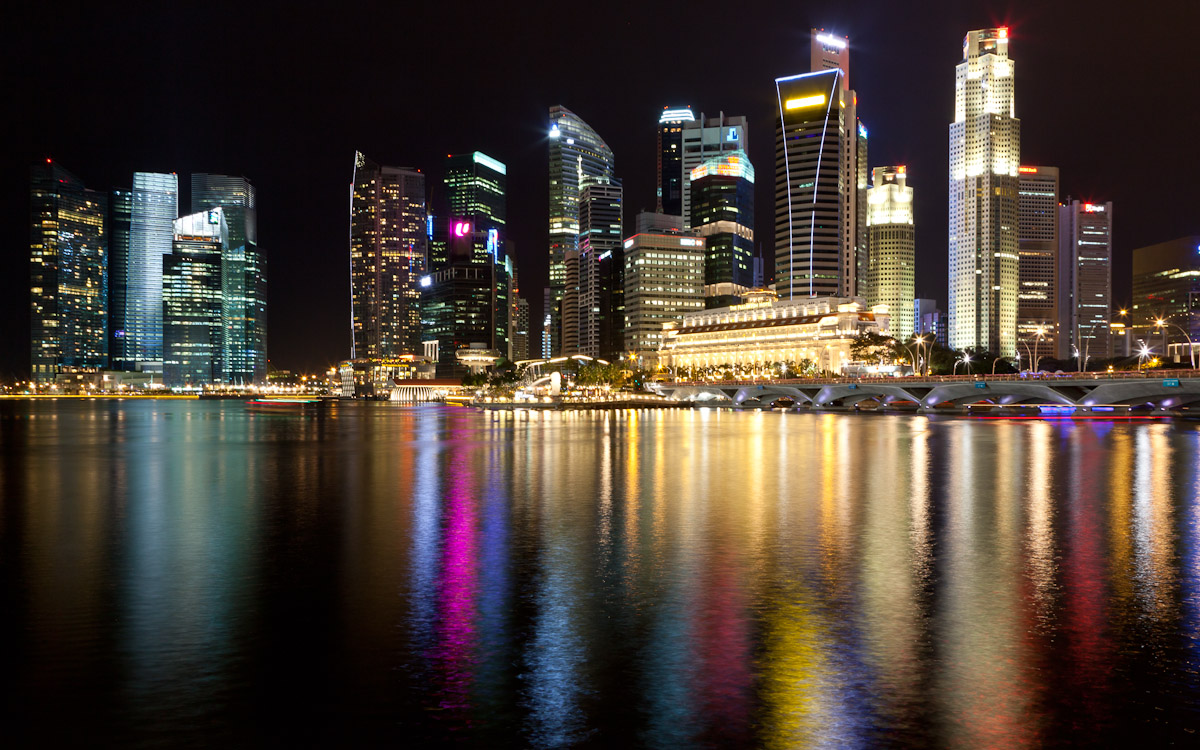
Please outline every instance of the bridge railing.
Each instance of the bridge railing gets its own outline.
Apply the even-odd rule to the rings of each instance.
[[[821,385],[843,385],[861,383],[904,385],[914,385],[926,383],[984,382],[998,382],[1003,381],[1060,383],[1074,381],[1100,381],[1142,379],[1172,379],[1200,377],[1200,371],[1189,369],[1156,369],[1140,371],[1036,373],[986,375],[982,374],[923,376],[887,376],[871,377],[867,376],[843,377],[777,379],[765,378],[745,380],[703,380],[671,381],[660,384],[674,387],[691,386],[723,386],[784,385],[806,386]]]

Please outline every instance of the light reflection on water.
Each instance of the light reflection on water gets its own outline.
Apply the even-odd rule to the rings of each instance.
[[[1200,476],[1196,427],[1162,422],[1051,422],[729,412],[483,413],[460,409],[343,403],[318,416],[252,415],[235,402],[74,402],[0,403],[0,607],[9,658],[1,673],[15,737],[126,745],[237,740],[351,744],[391,741],[497,746],[798,747],[901,746],[1010,747],[1194,739],[1200,726]]]

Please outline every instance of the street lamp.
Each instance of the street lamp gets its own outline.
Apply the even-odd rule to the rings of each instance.
[[[969,363],[971,362],[971,358],[969,353],[964,353],[961,359],[955,361],[955,363],[952,374],[956,375],[957,367],[960,364],[968,365],[968,375],[970,371],[969,368]]]
[[[1151,353],[1150,348],[1143,342],[1139,341],[1140,347],[1138,353],[1139,360],[1138,367],[1139,371],[1141,371],[1143,362]]]
[[[1164,336],[1164,347],[1166,350],[1166,335],[1165,326],[1169,325],[1173,326],[1183,332],[1188,342],[1189,350],[1189,360],[1191,365],[1191,369],[1196,369],[1196,363],[1193,345],[1187,330],[1177,324],[1169,322],[1168,320],[1160,318],[1155,321],[1156,325],[1163,330]]]

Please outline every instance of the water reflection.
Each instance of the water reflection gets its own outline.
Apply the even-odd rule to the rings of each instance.
[[[338,744],[405,742],[524,747],[786,747],[903,746],[1004,747],[1188,740],[1200,726],[1199,440],[1192,425],[1149,422],[1012,422],[712,411],[485,414],[459,409],[345,403],[319,416],[254,415],[233,403],[0,403],[0,576],[6,641],[16,654],[1,678],[14,700],[17,735],[53,741],[103,736],[125,744],[243,739]],[[48,722],[50,710],[82,721]]]

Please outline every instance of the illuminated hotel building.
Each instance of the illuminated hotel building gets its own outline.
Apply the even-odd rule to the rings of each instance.
[[[691,204],[692,198],[689,186],[689,179],[692,171],[705,162],[737,150],[749,151],[747,118],[743,116],[726,116],[721,111],[717,118],[709,118],[701,112],[698,120],[684,121],[682,134],[683,152],[681,179],[683,187],[682,202],[678,211],[664,209],[658,213],[682,216],[685,228],[690,227],[692,214]]]
[[[870,305],[886,305],[890,313],[891,336],[904,342],[914,333],[915,265],[915,234],[913,200],[913,189],[906,184],[906,168],[902,166],[874,167],[871,187],[867,192],[867,212],[869,263],[864,295]]]
[[[866,130],[858,124],[856,94],[848,87],[848,40],[814,29],[812,45],[813,72],[775,79],[779,116],[776,122],[775,245],[775,286],[781,297],[814,296],[851,296],[856,294],[860,257],[865,251],[865,213],[859,205],[865,197]]]
[[[105,227],[108,201],[106,193],[87,190],[80,179],[49,159],[31,168],[31,232],[30,239],[31,365],[32,379],[41,382],[53,382],[61,368],[104,368],[108,365],[107,290],[106,276],[108,243]]]
[[[352,358],[377,358],[421,353],[418,280],[424,275],[427,237],[425,179],[418,170],[380,166],[356,151],[351,194],[350,242]]]
[[[1193,235],[1133,250],[1133,299],[1132,320],[1135,331],[1142,333],[1147,344],[1153,346],[1162,340],[1159,333],[1152,342],[1149,335],[1156,333],[1156,320],[1163,319],[1172,324],[1165,327],[1164,332],[1169,343],[1186,345],[1186,337],[1175,325],[1187,331],[1193,342],[1200,345],[1200,235]],[[1155,349],[1156,353],[1163,354],[1160,343]]]
[[[258,246],[256,189],[246,178],[194,172],[191,177],[191,212],[197,213],[220,206],[228,226],[228,241],[222,251],[222,289],[224,329],[222,343],[221,380],[239,384],[265,381],[267,361],[267,261],[265,253]]]
[[[695,117],[689,106],[677,108],[664,107],[659,120],[657,144],[657,172],[658,182],[656,208],[656,212],[678,215],[682,215],[684,196],[688,186],[683,167],[683,130],[685,122],[693,122]]]
[[[1086,202],[1072,201],[1058,208],[1060,234],[1059,261],[1060,294],[1059,301],[1061,321],[1059,359],[1078,356],[1086,360],[1112,357],[1110,325],[1112,317],[1112,202],[1097,204]]]
[[[956,66],[954,119],[949,128],[949,345],[956,350],[971,348],[1011,357],[1017,353],[1018,261],[1018,213],[1020,122],[1015,116],[1014,64],[1008,55],[1008,29],[1000,28],[969,31],[963,40],[963,61]]]
[[[738,302],[742,293],[753,286],[754,226],[754,170],[745,151],[737,150],[710,158],[693,169],[689,175],[691,202],[691,225],[695,234],[705,239],[704,295],[707,307],[718,307]]]
[[[557,105],[549,109],[549,285],[547,314],[552,318],[549,328],[551,332],[550,351],[555,355],[562,351],[562,324],[561,309],[565,279],[565,254],[567,250],[578,249],[580,192],[584,179],[612,180],[614,176],[614,158],[611,149],[587,123],[565,107]]]
[[[656,352],[662,343],[664,323],[681,321],[683,314],[704,308],[703,293],[705,239],[676,233],[638,233],[623,242],[625,269],[625,350],[642,353]]]
[[[227,319],[224,315],[223,257],[230,246],[229,227],[222,208],[216,207],[174,220],[173,251],[163,258],[163,381],[169,387],[198,387],[227,380],[222,361]]]
[[[163,365],[163,258],[171,252],[174,238],[174,222],[178,215],[178,179],[176,174],[136,172],[133,177],[128,256],[125,262],[126,274],[124,330],[126,361],[124,367],[132,370],[161,373]]]
[[[838,373],[851,362],[850,347],[857,336],[867,332],[888,333],[888,314],[882,307],[869,311],[863,298],[798,297],[791,299],[778,299],[771,293],[750,292],[743,304],[685,313],[680,322],[667,328],[659,355],[660,365],[673,368],[753,366],[784,362],[798,367],[802,360],[811,360],[821,372]]]
[[[1017,329],[1019,341],[1032,341],[1042,330],[1042,342],[1048,342],[1050,351],[1057,349],[1057,357],[1064,359],[1070,357],[1070,349],[1066,337],[1060,337],[1059,288],[1059,171],[1057,167],[1019,166],[1018,296]]]

